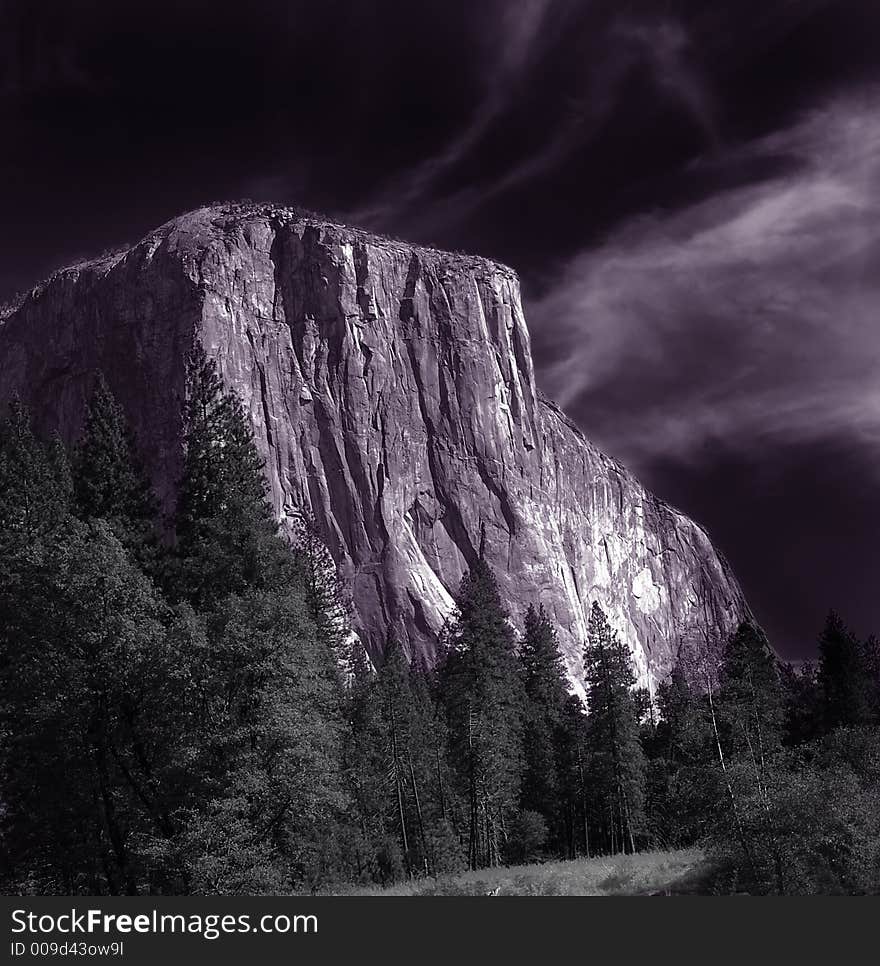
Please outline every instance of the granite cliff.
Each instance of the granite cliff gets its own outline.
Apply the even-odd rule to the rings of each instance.
[[[731,630],[749,610],[731,570],[699,526],[649,493],[620,464],[600,452],[536,387],[516,273],[490,260],[430,250],[347,228],[287,208],[231,205],[204,208],[175,219],[126,250],[61,270],[3,311],[0,321],[0,404],[16,391],[32,407],[38,427],[76,439],[95,369],[102,369],[130,418],[158,493],[170,506],[181,461],[180,416],[186,354],[199,338],[245,406],[265,461],[274,509],[282,522],[309,507],[354,597],[359,633],[373,655],[379,654],[389,624],[429,658],[462,574],[483,544],[515,623],[529,601],[542,602],[559,627],[566,663],[576,680],[590,605],[597,598],[631,647],[642,682],[652,686],[668,672],[678,649]]]

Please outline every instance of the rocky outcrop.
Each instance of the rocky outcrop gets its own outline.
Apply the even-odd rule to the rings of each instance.
[[[575,680],[591,602],[598,599],[630,645],[643,683],[651,685],[667,673],[678,649],[729,631],[749,611],[732,573],[700,527],[647,492],[620,464],[599,452],[559,410],[537,392],[516,273],[490,260],[430,250],[325,222],[290,209],[262,206],[222,206],[202,209],[170,222],[127,250],[60,271],[26,295],[0,322],[0,403],[16,391],[30,404],[40,427],[76,439],[94,370],[102,368],[131,420],[160,497],[170,506],[181,462],[180,419],[185,356],[199,338],[250,414],[279,519],[290,518],[302,505],[311,509],[355,600],[359,634],[374,655],[380,652],[388,626],[395,625],[413,647],[430,657],[461,577],[478,552],[481,535],[515,625],[528,601],[542,602],[559,627],[565,658]]]

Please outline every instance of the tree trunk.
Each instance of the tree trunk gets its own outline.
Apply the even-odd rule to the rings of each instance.
[[[709,671],[707,666],[706,673],[706,679],[711,722],[718,756],[733,814],[741,846],[754,876],[757,880],[757,869],[747,839],[728,772],[718,729],[714,705],[713,690]]]
[[[470,814],[469,845],[470,870],[476,870],[478,866],[478,824],[479,820],[473,743],[472,724],[472,712],[469,706],[468,713],[468,740],[469,774]]]
[[[583,763],[582,747],[578,742],[578,772],[581,803],[583,820],[583,827],[586,857],[590,859],[590,848],[588,824],[587,798],[586,794],[585,773]]]
[[[423,816],[418,788],[411,756],[409,756],[408,760],[411,785],[415,806],[425,874],[430,876],[428,853]]]
[[[440,816],[442,820],[446,820],[446,806],[442,774],[441,753],[439,744],[435,747],[436,755],[436,767],[438,794],[440,809]]]
[[[393,704],[389,707],[390,713],[393,767],[399,817],[405,866],[408,875],[412,877],[412,870],[409,850],[406,817],[404,804],[403,787],[400,771],[400,762],[398,749],[395,718]]]

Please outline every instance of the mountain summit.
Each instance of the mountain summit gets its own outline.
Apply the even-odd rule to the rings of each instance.
[[[187,354],[199,339],[249,413],[278,517],[284,524],[309,509],[353,596],[358,633],[373,656],[380,655],[390,627],[430,661],[462,575],[482,550],[493,569],[515,625],[529,602],[542,603],[560,630],[560,642],[573,681],[581,677],[581,649],[591,604],[597,599],[632,650],[641,684],[651,687],[668,673],[679,651],[732,631],[750,612],[732,571],[699,526],[649,493],[622,465],[600,452],[537,388],[516,272],[487,259],[437,251],[338,225],[298,210],[268,205],[218,205],[183,214],[125,250],[60,270],[0,313],[0,404],[17,392],[33,411],[37,427],[77,439],[96,370],[101,370],[128,415],[158,495],[170,507],[182,463],[181,418]]]

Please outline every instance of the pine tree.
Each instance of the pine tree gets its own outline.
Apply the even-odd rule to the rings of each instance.
[[[417,743],[421,735],[417,726],[417,709],[412,691],[409,667],[403,650],[393,633],[387,640],[384,656],[377,683],[381,704],[383,741],[396,824],[400,835],[401,852],[406,872],[411,875],[420,870],[426,871],[427,845],[423,804],[424,792],[419,793],[420,780],[416,775],[416,760],[421,758],[421,750]],[[419,774],[423,770],[419,761]]]
[[[223,598],[206,617],[204,639],[195,638],[192,653],[182,655],[191,685],[187,694],[187,716],[191,724],[180,752],[191,779],[191,792],[182,810],[183,825],[173,844],[172,861],[182,870],[194,891],[212,893],[270,893],[317,885],[333,841],[328,832],[347,807],[342,774],[342,720],[337,682],[327,671],[328,652],[316,634],[302,591],[294,586],[285,591],[252,589]]]
[[[588,626],[588,637],[584,652],[585,679],[590,717],[590,737],[593,783],[604,804],[607,843],[611,851],[635,851],[635,837],[641,832],[644,821],[644,801],[646,774],[646,762],[639,738],[639,725],[633,694],[635,679],[628,650],[610,626],[600,605],[594,601]]]
[[[764,634],[751,623],[743,623],[727,641],[720,671],[720,690],[718,694],[718,716],[721,736],[730,766],[731,801],[736,804],[734,819],[736,833],[755,877],[764,876],[763,859],[770,858],[773,866],[765,874],[772,877],[779,895],[786,891],[784,862],[779,833],[774,816],[773,791],[784,732],[784,705],[777,664]]]
[[[658,688],[658,704],[661,723],[658,729],[658,743],[661,747],[663,755],[671,762],[682,763],[695,763],[705,759],[705,748],[708,738],[703,706],[700,696],[692,687],[680,666],[675,665],[668,680],[661,683]]]
[[[557,757],[558,736],[567,695],[566,679],[555,631],[544,610],[528,606],[524,621],[524,633],[519,653],[519,658],[525,698],[523,745],[525,764],[521,800],[522,808],[540,814],[552,834],[551,846],[560,847],[564,838],[563,819],[560,808],[560,785]]]
[[[204,642],[185,655],[192,689],[190,751],[193,787],[185,825],[176,842],[176,862],[200,891],[288,890],[292,882],[310,881],[331,863],[332,838],[321,830],[340,820],[343,811],[341,690],[334,653],[320,631],[301,562],[279,533],[266,498],[267,488],[249,424],[235,395],[223,391],[215,363],[197,346],[189,365],[185,466],[174,523],[177,543],[164,579],[169,595],[193,606],[204,625]]]
[[[659,718],[650,746],[650,773],[647,808],[651,833],[656,840],[671,846],[692,846],[706,832],[706,817],[716,808],[719,794],[718,784],[712,768],[713,758],[712,738],[706,698],[693,688],[681,666],[677,664],[673,669],[668,680],[659,685],[657,695]]]
[[[375,673],[364,648],[358,645],[353,651],[351,684],[346,701],[348,725],[346,755],[346,771],[357,813],[359,833],[353,846],[355,873],[360,881],[392,882],[403,874],[403,861],[397,840],[388,830],[386,799],[386,782],[382,720],[382,706]]]
[[[240,593],[251,587],[268,587],[272,582],[288,580],[294,560],[277,537],[277,527],[267,501],[267,486],[249,424],[236,395],[224,391],[215,362],[197,345],[189,361],[185,426],[186,457],[174,521],[177,544],[165,583],[171,596],[188,600],[198,608],[215,602],[229,593]]]
[[[804,745],[818,738],[824,731],[822,694],[816,666],[808,661],[798,667],[784,663],[780,668],[780,683],[783,693],[785,713],[785,743],[790,746]]]
[[[63,448],[55,441],[48,447],[35,437],[31,427],[30,414],[19,401],[15,400],[10,404],[7,417],[0,426],[0,536],[8,553],[12,545],[23,546],[52,532],[63,525],[70,511],[70,471]]]
[[[343,674],[351,674],[353,657],[352,607],[349,592],[339,575],[334,560],[319,533],[314,517],[305,511],[299,511],[291,537],[291,541],[302,570],[310,612],[320,635],[336,656],[336,661]]]
[[[416,768],[421,798],[421,807],[427,842],[428,873],[435,874],[463,871],[466,867],[465,856],[456,822],[457,813],[451,794],[452,779],[448,753],[448,734],[444,711],[437,698],[438,686],[437,674],[427,668],[422,657],[416,653],[409,667],[409,678],[415,712],[413,734]]]
[[[838,614],[831,610],[828,616],[819,641],[819,681],[822,693],[825,729],[829,731],[842,726],[867,724],[871,718],[866,669],[863,650],[854,634],[847,628]]]
[[[74,490],[79,514],[84,518],[102,518],[107,520],[123,544],[133,550],[142,561],[152,554],[157,506],[145,473],[136,455],[134,439],[122,410],[116,401],[102,374],[98,374],[88,409],[82,436],[75,450],[73,461]]]
[[[2,641],[2,753],[4,848],[10,867],[26,873],[37,892],[136,893],[147,887],[146,870],[136,842],[161,832],[145,806],[153,794],[142,796],[130,770],[142,769],[146,746],[155,745],[160,756],[168,755],[167,740],[155,740],[177,708],[165,709],[171,686],[170,662],[164,662],[163,607],[149,581],[133,565],[120,543],[102,520],[89,527],[70,517],[63,529],[17,561],[17,578],[0,592],[0,610],[15,617],[3,622]],[[161,694],[150,682],[162,681]]]
[[[42,892],[132,892],[145,887],[144,866],[133,839],[161,833],[144,802],[154,803],[153,776],[135,783],[149,757],[158,763],[166,758],[177,702],[166,705],[174,682],[173,661],[165,662],[163,604],[104,521],[85,524],[74,516],[71,473],[58,439],[42,445],[32,434],[25,411],[17,404],[0,434],[0,644],[0,773],[3,789],[3,852],[16,887]]]
[[[448,651],[441,673],[441,699],[446,711],[451,759],[456,771],[458,793],[466,804],[469,865],[473,868],[498,864],[504,856],[511,820],[517,810],[523,770],[522,734],[523,698],[514,645],[514,637],[489,565],[480,557],[463,579],[457,601],[458,614],[451,628]]]
[[[410,667],[402,647],[392,633],[386,643],[383,662],[377,675],[370,674],[362,657],[357,660],[350,700],[351,739],[349,764],[359,808],[362,837],[359,874],[387,882],[406,874],[412,876],[426,874],[449,865],[448,831],[445,822],[442,786],[447,777],[438,742],[443,736],[436,733],[435,711],[421,671]]]
[[[566,700],[563,706],[560,725],[556,738],[556,758],[558,763],[560,787],[560,807],[563,817],[565,832],[565,856],[573,859],[580,855],[591,856],[590,809],[591,792],[589,787],[590,757],[588,727],[588,718],[580,698],[572,694]]]
[[[751,623],[742,623],[737,630],[728,640],[724,650],[720,674],[719,711],[725,728],[728,747],[734,752],[744,751],[760,762],[778,750],[783,736],[784,710],[777,662],[763,633]]]

